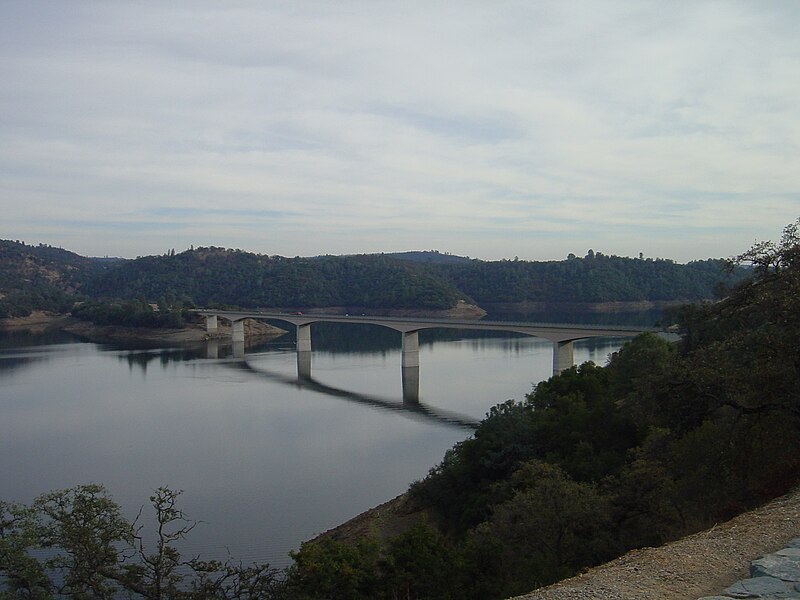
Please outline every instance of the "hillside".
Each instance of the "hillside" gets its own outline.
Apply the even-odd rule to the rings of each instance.
[[[213,248],[190,250],[177,254],[141,258],[121,265],[90,281],[83,291],[95,297],[144,297],[150,299],[166,296],[170,304],[171,298],[188,299],[198,305],[224,304],[248,307],[300,307],[353,306],[373,308],[410,308],[441,309],[453,307],[464,296],[453,286],[416,265],[395,260],[381,255],[331,256],[312,258],[288,258]]]
[[[515,261],[481,261],[434,251],[387,254],[287,258],[214,247],[200,248],[122,261],[92,259],[45,245],[33,246],[2,240],[0,248],[0,317],[24,315],[33,309],[60,310],[70,307],[70,298],[142,300],[178,307],[186,305],[288,308],[397,309],[437,310],[453,308],[459,301],[474,302],[488,308],[497,303],[533,303],[684,302],[710,298],[742,277],[743,269],[734,276],[725,273],[722,260],[696,261],[684,266],[669,260],[619,257],[590,252],[586,257],[547,262]]]
[[[670,260],[617,257],[592,252],[583,258],[573,257],[563,261],[540,262],[520,261],[472,261],[436,267],[435,272],[480,304],[519,302],[569,302],[598,303],[602,302],[671,301],[690,302],[714,297],[717,287],[729,286],[744,274],[740,271],[735,278],[724,273],[724,261],[711,259],[682,265]]]
[[[0,240],[0,317],[24,316],[34,309],[40,309],[56,311],[68,310],[73,301],[71,296],[92,278],[103,270],[107,264],[61,249],[41,244],[37,246],[28,245],[23,242]]]

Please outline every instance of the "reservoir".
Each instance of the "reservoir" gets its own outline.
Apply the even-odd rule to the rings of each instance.
[[[185,553],[208,559],[228,557],[283,566],[291,562],[287,554],[305,540],[403,492],[441,460],[445,451],[471,434],[470,423],[479,421],[493,405],[512,398],[520,400],[552,372],[552,344],[544,339],[499,333],[437,330],[420,332],[419,406],[403,403],[400,334],[380,327],[318,323],[313,328],[312,383],[298,381],[295,342],[291,334],[248,348],[244,359],[234,357],[230,347],[143,348],[88,343],[65,334],[0,333],[0,499],[28,503],[40,493],[87,483],[103,483],[131,520],[159,485],[182,490],[181,506],[189,518],[200,522],[181,547]],[[575,342],[575,363],[591,360],[601,365],[625,340],[601,338]]]

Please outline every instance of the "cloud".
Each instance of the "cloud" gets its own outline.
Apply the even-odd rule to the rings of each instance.
[[[799,213],[800,43],[791,26],[800,14],[796,4],[614,2],[341,4],[232,2],[125,3],[85,1],[28,3],[12,0],[0,5],[0,110],[0,204],[9,237],[57,244],[78,241],[77,252],[134,256],[184,244],[228,246],[289,255],[435,247],[480,257],[559,258],[588,246],[609,253],[659,253],[683,260],[736,253],[756,238],[772,238]]]

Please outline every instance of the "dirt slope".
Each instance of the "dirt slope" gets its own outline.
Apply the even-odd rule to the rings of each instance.
[[[717,594],[737,580],[747,576],[748,561],[785,546],[788,541],[800,535],[800,488],[764,506],[707,530],[659,547],[634,550],[613,561],[589,570],[583,574],[522,596],[518,596],[516,600],[602,599],[607,600],[693,600],[703,596]]]

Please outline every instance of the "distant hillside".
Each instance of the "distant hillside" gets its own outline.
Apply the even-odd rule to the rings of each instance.
[[[734,284],[746,274],[741,268],[733,276],[724,271],[724,261],[711,259],[682,265],[670,260],[619,257],[592,253],[584,258],[575,257],[564,261],[540,262],[518,261],[470,261],[466,263],[436,267],[435,272],[480,304],[526,302],[584,302],[677,301],[688,302],[715,297],[715,288]]]
[[[11,316],[23,316],[29,314],[32,309],[40,309],[58,311],[69,308],[73,301],[70,296],[83,286],[86,282],[103,269],[103,265],[93,259],[83,257],[63,249],[41,244],[37,246],[28,245],[23,242],[0,240],[0,318]]]
[[[453,307],[463,294],[441,278],[416,265],[392,259],[382,255],[329,256],[312,258],[287,258],[212,247],[186,251],[178,254],[145,257],[116,266],[91,281],[83,290],[94,297],[142,297],[153,300],[163,296],[170,305],[176,300],[190,300],[199,305],[224,304],[248,307],[306,307],[351,306],[379,308],[421,308],[440,309]]]
[[[185,304],[283,308],[358,307],[378,309],[448,309],[462,299],[487,307],[495,303],[584,303],[657,301],[687,302],[714,297],[716,288],[730,286],[745,274],[740,270],[734,278],[724,272],[722,260],[697,261],[684,266],[669,260],[619,257],[590,252],[586,257],[547,262],[513,261],[484,261],[432,251],[385,254],[288,258],[213,247],[128,260],[88,258],[46,245],[33,246],[11,241],[0,241],[0,316],[25,315],[33,309],[57,310],[69,306],[73,295],[91,298],[141,299],[176,306]]]
[[[467,263],[473,260],[468,257],[460,256],[447,253],[442,253],[437,250],[432,250],[428,251],[414,251],[390,253],[384,255],[399,260],[435,265],[446,265]]]

